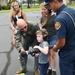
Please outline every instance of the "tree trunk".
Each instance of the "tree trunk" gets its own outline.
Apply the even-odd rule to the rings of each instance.
[[[29,6],[30,2],[29,0],[28,0],[28,4],[27,8],[30,8],[30,4]]]

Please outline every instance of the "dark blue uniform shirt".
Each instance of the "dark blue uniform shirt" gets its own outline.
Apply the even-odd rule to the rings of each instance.
[[[75,28],[73,22],[69,16],[67,14],[63,13],[62,12],[62,11],[66,11],[67,12],[71,15],[75,22],[75,10],[74,10],[70,8],[69,8],[63,4],[59,9],[57,12],[57,16],[55,20],[55,24],[58,22],[60,26],[58,30],[57,28],[57,32],[58,38],[65,38],[66,39],[66,43],[64,47],[61,49],[60,50],[60,51],[62,54],[67,51],[68,52],[72,50],[75,50]]]

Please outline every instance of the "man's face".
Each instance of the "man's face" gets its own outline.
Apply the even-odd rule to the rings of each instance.
[[[23,19],[18,19],[17,21],[17,25],[19,29],[25,32],[27,31],[28,27],[28,23],[24,21],[26,20]]]
[[[50,2],[49,5],[49,9],[52,9],[55,13],[57,10],[57,8],[55,2]]]
[[[26,26],[25,24],[24,28],[20,29],[25,32],[26,32],[28,28],[27,24]]]

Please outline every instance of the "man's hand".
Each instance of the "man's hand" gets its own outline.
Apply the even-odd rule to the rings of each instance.
[[[19,53],[22,51],[25,51],[24,48],[20,48]]]
[[[22,57],[28,56],[27,55],[26,51],[21,51],[20,54]]]
[[[16,28],[13,32],[14,36],[17,32],[17,31]]]
[[[55,44],[52,49],[54,52],[57,52],[58,50]]]

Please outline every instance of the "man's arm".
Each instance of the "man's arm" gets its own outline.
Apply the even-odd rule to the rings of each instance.
[[[23,50],[24,50],[22,44],[21,39],[21,35],[19,30],[16,30],[15,33],[14,40],[15,38],[16,47],[18,51]]]
[[[59,48],[60,50],[63,46],[64,48],[65,42],[65,38],[59,38],[56,44],[57,45],[53,45],[55,46],[51,49],[56,52],[57,52]]]

